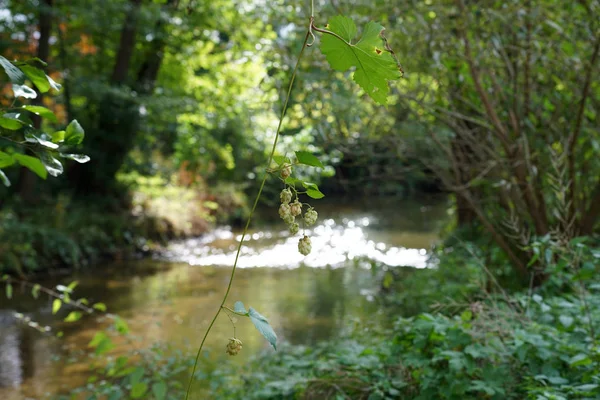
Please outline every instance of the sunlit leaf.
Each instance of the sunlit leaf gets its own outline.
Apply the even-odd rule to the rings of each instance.
[[[324,168],[324,166],[318,158],[312,154],[308,152],[304,151],[296,151],[295,153],[299,163],[301,164],[322,168]]]
[[[60,309],[62,305],[62,301],[59,299],[54,299],[54,300],[52,304],[52,314],[56,314]]]
[[[64,320],[66,322],[75,322],[82,318],[82,313],[78,311],[71,311]]]
[[[23,121],[17,120],[19,119],[7,118],[3,116],[1,117],[0,118],[0,127],[10,130],[17,130],[21,128],[24,124]]]
[[[42,117],[50,120],[57,123],[57,119],[54,113],[49,109],[45,107],[42,106],[28,105],[21,107],[26,110]]]
[[[24,73],[20,69],[14,65],[7,59],[1,56],[0,57],[0,65],[6,73],[11,83],[18,85],[22,85],[25,81],[26,77]]]
[[[13,289],[12,284],[8,283],[6,283],[5,290],[6,297],[9,299],[11,299],[13,294]]]
[[[7,153],[0,151],[0,168],[4,168],[13,165],[16,161],[13,157],[13,156]]]
[[[0,171],[0,180],[4,186],[9,187],[11,186],[10,180],[8,178],[5,173],[1,170]]]
[[[106,312],[107,308],[105,304],[98,302],[100,303],[95,303],[92,307],[97,310],[102,312]]]
[[[48,152],[44,152],[40,154],[40,158],[44,166],[50,175],[56,177],[63,173],[63,167],[61,163]]]
[[[61,157],[73,160],[79,163],[86,163],[90,161],[90,157],[86,155],[80,154],[66,154],[60,153]]]
[[[274,331],[270,325],[267,319],[250,306],[249,311],[249,316],[256,328],[265,338],[273,347],[276,351],[277,337]]]
[[[34,99],[37,97],[37,93],[34,90],[29,87],[25,85],[21,85],[13,84],[12,87],[14,95],[17,98],[21,97],[29,99]]]
[[[59,146],[51,141],[51,137],[44,133],[39,132],[32,129],[27,129],[27,130],[24,136],[27,142],[37,143],[45,147],[52,149],[57,149]]]
[[[38,89],[41,93],[45,93],[50,89],[50,85],[44,71],[31,65],[21,65],[20,68],[25,74]]]
[[[66,145],[78,145],[83,141],[85,134],[83,129],[77,120],[73,120],[66,128],[64,140]]]
[[[350,18],[343,16],[336,16],[329,19],[328,30],[336,34],[337,36],[325,33],[321,39],[321,50],[332,68],[339,71],[346,71],[352,67],[356,67],[353,78],[369,96],[379,104],[386,104],[389,90],[387,80],[395,80],[401,77],[399,65],[386,46],[383,36],[384,27],[374,22],[367,23],[363,30],[362,36],[356,43],[352,43],[357,34],[357,27]]]

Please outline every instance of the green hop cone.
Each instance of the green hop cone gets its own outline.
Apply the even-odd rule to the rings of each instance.
[[[305,235],[304,237],[299,240],[298,246],[298,250],[301,254],[305,256],[309,254],[310,253],[312,248],[311,243],[311,241],[309,237]]]
[[[291,223],[289,226],[290,233],[293,235],[297,234],[299,231],[299,224],[294,222],[295,223]]]
[[[280,218],[284,219],[285,221],[286,217],[291,216],[290,204],[285,204],[281,204],[279,208],[279,214]]]
[[[226,347],[226,353],[232,356],[236,355],[240,352],[242,348],[242,341],[236,338],[230,338],[228,343]]]
[[[300,215],[302,210],[302,205],[297,199],[295,202],[290,205],[290,209],[291,215],[296,216]]]
[[[280,195],[280,199],[281,203],[286,204],[290,203],[290,202],[292,198],[292,194],[290,190],[289,189],[285,189],[281,191]]]
[[[304,215],[304,220],[307,226],[311,226],[315,224],[317,220],[318,216],[318,214],[313,208],[309,208]]]
[[[293,215],[289,214],[283,218],[284,222],[289,225],[295,223],[295,217]]]
[[[292,168],[291,165],[286,163],[282,165],[281,172],[280,171],[281,178],[286,179],[290,176],[292,172]]]

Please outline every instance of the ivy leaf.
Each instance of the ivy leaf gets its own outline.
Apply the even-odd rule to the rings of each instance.
[[[42,106],[28,105],[26,105],[21,108],[38,115],[43,118],[49,119],[50,120],[54,122],[57,122],[57,118],[53,112],[47,108]]]
[[[46,169],[42,163],[39,159],[31,156],[20,154],[14,154],[13,157],[23,166],[29,169],[43,179],[46,179],[48,173]]]
[[[384,27],[378,23],[370,22],[364,27],[362,36],[356,43],[352,43],[358,32],[355,24],[350,18],[343,16],[337,16],[329,19],[328,30],[336,35],[325,33],[321,39],[321,52],[325,55],[328,62],[333,69],[344,72],[352,67],[356,68],[353,77],[354,81],[376,102],[383,105],[387,104],[387,95],[389,90],[387,80],[397,80],[402,76],[400,68],[383,35]]]
[[[324,168],[324,166],[318,158],[312,154],[308,152],[304,151],[296,151],[295,153],[299,163],[302,164],[315,167]]]
[[[248,314],[251,320],[257,329],[273,347],[276,350],[277,337],[274,331],[270,325],[267,319],[250,306]]]
[[[247,311],[246,310],[244,304],[240,301],[236,301],[234,305],[234,311],[238,313],[246,314],[249,312]]]

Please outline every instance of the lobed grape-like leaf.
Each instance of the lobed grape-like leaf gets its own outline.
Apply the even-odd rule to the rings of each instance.
[[[354,44],[353,40],[357,37],[357,29],[355,24],[350,18],[343,16],[337,16],[330,19],[327,27],[329,32],[336,34],[324,33],[321,39],[321,52],[325,55],[328,62],[333,69],[344,72],[355,66],[353,79],[373,100],[382,105],[386,105],[389,89],[387,81],[396,80],[402,77],[401,69],[392,52],[387,45],[387,41],[383,35],[384,27],[378,23],[372,22],[367,23],[363,30],[361,38]]]

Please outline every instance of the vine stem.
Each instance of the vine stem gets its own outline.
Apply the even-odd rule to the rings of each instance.
[[[254,213],[259,201],[269,173],[265,170],[265,174],[261,183],[252,208],[248,218],[238,246],[234,263],[227,288],[222,301],[218,309],[210,323],[204,335],[197,352],[186,392],[185,400],[188,400],[201,352],[205,342],[209,334],[221,311],[224,307],[231,289],[239,258],[242,246]],[[270,154],[268,159],[267,170],[272,162],[286,110],[288,105],[291,93],[302,55],[307,45],[310,34],[310,28],[306,34],[304,41],[296,62],[287,91],[286,97],[281,114]]]

